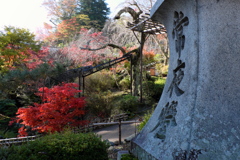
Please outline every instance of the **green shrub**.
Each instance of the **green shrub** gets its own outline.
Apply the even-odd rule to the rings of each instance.
[[[109,117],[111,114],[112,109],[114,106],[112,94],[111,90],[106,92],[100,92],[96,94],[96,93],[89,94],[86,98],[86,108],[90,114],[104,118],[105,117]]]
[[[115,84],[115,82],[111,72],[109,71],[104,70],[100,72],[97,72],[91,75],[86,77],[85,83],[85,87],[86,95],[95,92],[102,92],[110,90],[114,88]]]
[[[140,104],[137,97],[129,95],[123,95],[121,99],[118,104],[120,108],[120,110],[124,111],[126,113],[133,113],[137,111],[138,107]]]
[[[163,88],[165,84],[166,80],[167,79],[161,78],[157,78],[157,80],[156,78],[154,83],[161,86]]]
[[[163,91],[166,80],[161,78],[158,78],[153,81],[144,81],[143,84],[143,95],[146,97],[150,97],[157,101],[159,100]]]
[[[161,78],[157,78],[159,79],[155,80],[154,84],[155,84],[153,97],[154,99],[159,100],[162,94],[166,81],[166,79]]]
[[[102,117],[102,118],[107,117],[111,115],[111,111],[113,107],[112,98],[112,94],[111,90],[113,90],[115,86],[115,81],[113,77],[112,72],[105,70],[100,71],[102,72],[97,72],[91,75],[86,77],[85,84],[85,91],[84,95],[86,98],[86,109],[90,115]]]
[[[138,160],[136,157],[131,154],[123,154],[121,158],[121,160]]]
[[[138,131],[141,131],[147,123],[150,118],[151,117],[154,110],[153,108],[152,110],[147,112],[147,113],[144,114],[143,121],[139,124],[138,129]]]
[[[9,122],[11,119],[11,118],[15,116],[18,108],[17,107],[15,104],[15,101],[10,99],[3,99],[1,100],[0,101],[0,132],[0,136],[5,138],[9,138],[16,137],[17,135],[17,133],[18,127],[14,126],[9,126]]]
[[[122,90],[126,90],[130,89],[130,82],[131,84],[130,77],[128,76],[124,77],[119,83],[119,84]]]
[[[33,160],[108,160],[108,156],[107,151],[108,145],[93,133],[85,133],[75,134],[69,131],[65,131],[64,133],[57,133],[45,136],[34,141],[18,146],[12,146],[8,148],[3,148],[0,152],[0,159],[13,160],[28,160],[26,159]]]
[[[161,63],[157,64],[156,63],[155,69],[157,70],[161,77],[163,77],[167,76],[168,72],[168,65],[163,64]]]

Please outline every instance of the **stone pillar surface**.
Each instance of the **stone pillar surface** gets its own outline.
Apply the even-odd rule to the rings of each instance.
[[[166,84],[161,98],[158,105],[148,123],[132,142],[133,152],[140,160],[155,160],[153,159],[166,160],[236,160],[240,159],[240,15],[240,0],[158,0],[151,11],[151,15],[152,19],[163,23],[167,29],[170,49],[170,65]]]

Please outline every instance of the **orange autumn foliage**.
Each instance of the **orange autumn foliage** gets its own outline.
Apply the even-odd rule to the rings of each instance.
[[[154,59],[155,55],[154,51],[148,51],[144,49],[143,52],[143,61],[144,65],[146,65],[155,61]]]

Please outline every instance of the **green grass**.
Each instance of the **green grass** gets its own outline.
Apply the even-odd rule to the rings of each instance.
[[[164,86],[166,82],[166,79],[158,77],[154,77],[155,81],[154,83],[158,85]]]

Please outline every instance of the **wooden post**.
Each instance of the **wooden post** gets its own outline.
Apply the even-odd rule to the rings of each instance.
[[[142,73],[143,75],[142,71],[143,73],[143,50],[145,39],[145,35],[142,31],[141,33],[140,48],[140,101],[142,104],[143,100],[143,90],[142,86],[143,84],[142,80],[143,76]]]
[[[79,90],[81,90],[81,80],[82,74],[81,76],[81,72],[80,70],[78,77],[79,75],[78,79],[79,77],[79,85],[78,83],[79,87]],[[79,93],[79,97],[81,97],[81,93]]]
[[[119,118],[119,145],[121,145],[121,118]]]
[[[132,87],[133,89],[132,84],[133,80],[132,79],[132,54],[130,57],[130,87],[132,97],[133,95],[133,94]]]
[[[84,81],[83,70],[80,70],[79,75],[79,90],[82,90],[82,93],[79,93],[79,97],[83,97],[84,93],[85,84],[84,83],[85,79]]]
[[[136,128],[137,130],[136,122],[136,118],[135,120],[135,137],[136,135],[137,131]]]
[[[82,88],[82,96],[84,96],[85,88],[85,78],[86,77],[82,76],[82,82],[83,80],[82,85],[83,85]]]

